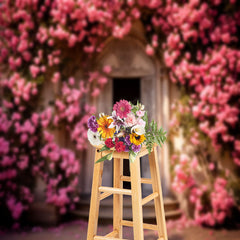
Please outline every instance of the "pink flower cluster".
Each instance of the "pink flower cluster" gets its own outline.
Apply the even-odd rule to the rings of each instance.
[[[9,117],[6,106],[10,105],[5,103],[5,108],[0,108],[0,180],[0,198],[1,204],[5,204],[12,216],[13,220],[18,220],[23,212],[27,210],[29,205],[33,200],[33,196],[29,186],[25,186],[25,180],[19,176],[24,175],[33,175],[32,170],[39,164],[36,160],[37,153],[35,149],[40,143],[36,135],[37,134],[38,120],[36,120],[36,114],[34,114],[27,119],[23,119],[22,115],[26,112],[19,112],[15,110]]]
[[[76,149],[81,150],[85,149],[87,146],[87,127],[87,121],[90,116],[95,113],[95,107],[92,106],[86,103],[84,104],[82,103],[89,93],[90,93],[93,98],[97,97],[100,93],[101,90],[107,82],[107,78],[102,74],[98,72],[90,72],[89,77],[87,83],[81,80],[76,88],[76,78],[70,77],[67,82],[62,83],[61,94],[56,100],[55,103],[55,111],[53,120],[53,124],[56,128],[59,124],[64,122],[68,131],[69,131],[71,140],[75,143]],[[108,73],[112,70],[109,66],[105,66],[103,70],[104,72]],[[92,91],[92,86],[94,83],[95,87]]]
[[[43,173],[43,177],[47,184],[46,199],[47,203],[53,204],[60,209],[60,213],[65,214],[68,207],[73,208],[74,206],[74,198],[76,201],[76,188],[78,184],[78,176],[80,172],[80,164],[79,160],[75,158],[75,153],[69,150],[64,148],[60,148],[54,141],[54,137],[46,131],[44,133],[44,139],[46,143],[41,150],[41,156],[46,160],[50,161],[49,168],[50,174]],[[70,179],[69,180],[66,185],[66,179]],[[57,171],[57,169],[61,169],[61,171]]]
[[[95,108],[86,104],[85,106],[85,110],[86,114],[81,118],[81,120],[76,123],[73,128],[71,132],[71,140],[74,141],[77,149],[80,150],[86,149],[87,145],[87,140],[86,142],[87,136],[87,132],[86,130],[87,122],[90,116],[95,113]]]
[[[187,188],[188,189],[195,184],[194,180],[191,174],[191,166],[189,157],[185,154],[181,154],[180,156],[174,155],[172,155],[172,162],[174,162],[174,177],[172,183],[172,187],[175,192],[180,193],[184,192]]]
[[[175,1],[168,1],[163,12],[159,13],[158,17],[153,16],[153,24],[157,27],[161,28],[166,34],[166,41],[163,45],[164,55],[165,62],[170,71],[170,77],[173,82],[183,86],[188,96],[185,100],[184,106],[188,107],[191,110],[187,112],[180,106],[178,106],[178,117],[175,115],[171,122],[171,126],[175,127],[177,125],[189,130],[189,126],[186,127],[186,121],[190,119],[196,125],[195,129],[190,129],[186,137],[188,145],[198,150],[198,146],[204,145],[203,140],[204,135],[207,142],[210,140],[215,151],[226,151],[227,148],[234,163],[240,167],[239,136],[239,114],[240,104],[239,100],[240,92],[240,85],[239,81],[240,65],[239,60],[240,52],[239,47],[235,47],[237,42],[239,41],[240,13],[235,1],[208,1],[190,0],[180,4]],[[233,200],[235,196],[229,194],[229,187],[225,184],[220,184],[217,178],[215,183],[210,186],[206,189],[202,189],[200,185],[195,184],[196,198],[196,212],[195,217],[199,223],[214,226],[212,225],[222,224],[229,214],[228,208],[230,209],[235,204]],[[202,169],[206,168],[210,178],[222,175],[215,163],[206,161],[206,166],[195,161],[194,165]],[[178,177],[176,176],[181,176],[182,167],[178,166],[174,171],[174,176],[177,180],[173,182],[173,188],[183,190],[186,189],[177,183]],[[229,200],[229,206],[226,202],[225,207],[217,205],[216,201],[224,201],[225,198]],[[209,201],[202,203],[203,198],[210,194]],[[217,194],[213,188],[219,187],[221,194]],[[228,6],[230,11],[223,12],[221,9]],[[195,173],[189,173],[193,177]],[[161,16],[166,15],[165,19]],[[210,153],[206,153],[205,157]],[[214,174],[210,173],[214,170]]]
[[[227,181],[220,177],[216,178],[212,189],[208,189],[208,187],[204,185],[199,188],[193,188],[191,191],[190,198],[191,202],[195,204],[195,208],[194,215],[195,219],[198,224],[204,224],[210,226],[220,225],[223,224],[226,218],[231,216],[231,209],[235,204],[234,200],[232,196],[226,189]],[[208,196],[209,206],[205,206],[202,201],[203,195]],[[207,209],[210,208],[210,212],[209,209]]]
[[[165,51],[164,55],[166,64],[171,70],[170,76],[173,82],[178,82],[190,89],[190,99],[189,104],[192,108],[192,113],[195,118],[199,120],[199,128],[203,132],[210,138],[215,149],[219,149],[225,145],[230,145],[232,148],[232,155],[236,164],[239,164],[240,155],[239,151],[235,148],[235,143],[236,137],[233,130],[238,127],[240,105],[237,99],[240,94],[240,84],[238,81],[238,75],[240,71],[239,59],[240,53],[238,49],[230,47],[230,44],[235,44],[238,39],[237,30],[239,27],[239,10],[232,14],[227,14],[221,13],[215,7],[222,2],[217,0],[218,4],[191,0],[180,6],[170,1],[167,9],[165,9],[168,14],[167,22],[169,27],[168,30],[167,40],[164,44]],[[198,43],[199,47],[189,51],[190,45]],[[234,1],[229,4],[235,4]]]
[[[14,98],[13,100],[16,105],[19,105],[20,103],[25,101],[26,102],[30,100],[30,98],[38,93],[37,87],[36,83],[32,82],[27,82],[25,78],[21,77],[22,76],[18,73],[14,73],[9,79],[3,79],[1,83],[1,84],[3,88],[11,90],[12,94],[13,94]],[[7,106],[10,108],[14,106],[13,105],[12,106],[11,103]]]
[[[192,219],[188,218],[183,212],[182,215],[179,219],[175,220],[168,220],[166,223],[167,231],[169,232],[173,231],[177,231],[181,232],[183,229],[188,228],[194,226],[196,226],[197,225],[195,221]]]
[[[59,126],[64,123],[71,139],[76,145],[76,149],[81,150],[86,148],[87,128],[87,119],[95,112],[95,108],[85,102],[89,95],[94,98],[98,96],[107,81],[105,74],[109,74],[112,69],[108,66],[104,67],[102,73],[96,72],[89,73],[87,79],[81,80],[78,87],[75,79],[69,75],[68,81],[64,83],[62,74],[59,70],[62,63],[60,42],[66,41],[69,48],[74,48],[77,44],[81,44],[83,49],[86,53],[82,62],[86,62],[92,53],[100,51],[103,46],[97,39],[107,37],[111,31],[118,37],[122,37],[130,31],[131,25],[131,19],[139,18],[139,11],[130,9],[127,14],[121,10],[123,3],[112,4],[111,2],[99,1],[65,1],[59,0],[53,1],[47,0],[40,6],[37,1],[17,1],[13,4],[7,1],[0,4],[0,36],[0,61],[1,65],[0,82],[1,89],[4,93],[4,98],[1,102],[0,113],[0,139],[1,143],[0,170],[0,199],[12,213],[13,219],[18,219],[26,208],[27,202],[19,193],[18,187],[27,187],[21,182],[16,183],[16,178],[25,174],[42,176],[48,186],[47,201],[58,206],[62,214],[67,210],[67,206],[73,207],[72,203],[78,199],[74,195],[78,181],[79,170],[80,166],[73,152],[67,149],[62,149],[48,136],[46,140],[42,133],[45,129]],[[47,106],[40,112],[35,112],[36,101],[43,81],[48,78],[49,73],[53,75],[49,80],[54,84],[59,84],[62,91],[60,96],[55,99],[54,106]],[[61,172],[51,180],[53,169],[59,164]],[[70,185],[63,187],[63,180]],[[11,197],[5,194],[11,190]],[[2,69],[7,71],[2,74]],[[122,25],[116,25],[122,21]],[[55,181],[59,183],[53,186]],[[38,149],[41,149],[41,156]],[[118,15],[119,19],[114,18]],[[119,10],[122,12],[119,16]]]

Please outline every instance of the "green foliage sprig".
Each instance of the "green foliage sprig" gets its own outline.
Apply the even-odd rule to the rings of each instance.
[[[145,132],[146,142],[146,146],[149,153],[150,154],[155,143],[162,147],[162,143],[163,145],[167,138],[166,136],[167,132],[162,129],[164,128],[159,128],[159,130],[157,124],[153,119],[149,124],[147,112],[145,112],[144,118],[143,118],[146,123],[145,128],[146,134]]]

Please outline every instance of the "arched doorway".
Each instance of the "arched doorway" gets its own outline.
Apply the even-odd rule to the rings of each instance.
[[[108,40],[103,51],[97,59],[97,68],[100,69],[107,65],[111,66],[112,70],[108,76],[109,80],[100,96],[96,102],[97,112],[111,113],[112,108],[114,101],[125,98],[128,100],[133,100],[138,98],[145,106],[148,111],[149,118],[157,121],[159,125],[164,127],[166,130],[167,123],[167,119],[163,119],[168,115],[164,111],[168,111],[168,106],[162,107],[163,101],[168,102],[167,97],[166,85],[164,88],[164,81],[166,84],[166,78],[162,82],[161,75],[161,71],[156,59],[153,59],[146,55],[144,44],[135,38],[129,36],[123,39],[112,39]],[[159,159],[161,168],[163,188],[163,195],[166,196],[169,194],[169,185],[170,181],[168,163],[168,158],[167,147],[159,152]],[[84,177],[85,178],[82,192],[90,195],[92,178],[94,153],[92,147],[90,147],[86,161],[85,169],[83,169]],[[108,173],[103,175],[103,185],[108,186],[112,186],[112,163],[107,160],[104,164],[104,171]],[[150,177],[150,173],[148,161],[142,160],[142,176],[147,178]],[[143,184],[143,194],[146,195],[150,191],[151,186]],[[130,89],[134,87],[134,91]]]
[[[107,112],[110,112],[112,107],[115,102],[121,99],[124,99],[136,102],[138,100],[144,104],[149,112],[149,117],[155,119],[155,113],[156,103],[155,99],[156,93],[156,89],[154,85],[156,73],[156,69],[153,60],[147,56],[142,44],[138,41],[130,37],[126,37],[124,40],[114,39],[108,43],[102,54],[98,59],[100,68],[106,65],[110,65],[112,69],[111,73],[109,76],[109,82],[99,99],[97,108],[99,112],[109,109]],[[104,171],[107,167],[107,174],[103,173],[103,184],[109,187],[112,183],[112,162],[105,162]],[[147,159],[142,159],[141,161],[142,177],[150,177],[150,172]],[[146,195],[151,191],[151,185],[143,185],[143,194]],[[125,174],[129,175],[128,164],[126,160],[124,163],[124,168]],[[128,183],[125,183],[125,187],[128,187]]]

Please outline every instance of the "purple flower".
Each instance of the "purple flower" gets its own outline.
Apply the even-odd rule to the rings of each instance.
[[[127,146],[129,146],[133,143],[130,142],[130,135],[127,135],[125,138],[125,142]]]
[[[129,152],[129,146],[125,145],[125,149],[124,152]]]
[[[94,115],[92,116],[88,119],[88,128],[93,132],[97,132],[98,126],[99,128],[97,121],[96,122],[96,118]]]
[[[141,148],[141,145],[134,145],[133,143],[132,148],[132,150],[135,152],[139,152]]]

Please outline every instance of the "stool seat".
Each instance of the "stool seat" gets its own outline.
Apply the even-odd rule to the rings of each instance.
[[[141,178],[140,173],[140,157],[147,155],[148,153],[146,146],[142,146],[141,150],[137,156],[134,162],[130,162],[130,176],[123,176],[123,159],[129,159],[129,154],[126,152],[113,152],[113,187],[102,186],[102,178],[104,162],[95,163],[94,167],[91,199],[89,216],[87,240],[128,240],[122,238],[123,233],[122,226],[133,227],[134,236],[134,240],[144,240],[144,234],[143,229],[153,230],[158,232],[158,240],[167,240],[167,235],[165,218],[159,170],[157,158],[156,146],[153,147],[152,151],[149,155],[149,160],[151,175],[151,179],[145,178]],[[110,196],[113,195],[113,231],[104,236],[98,236],[97,233],[98,220],[100,201]],[[156,225],[143,223],[142,208],[144,205],[154,199],[156,220],[157,224]],[[123,219],[123,195],[130,195],[132,199],[132,209],[133,221],[128,221]],[[142,199],[141,184],[151,184],[154,192]],[[102,157],[112,152],[111,150],[100,152],[100,147],[95,150],[95,162]],[[131,182],[131,189],[123,189],[123,181]]]
[[[113,156],[111,157],[116,158],[129,159],[129,153],[127,152],[120,152],[108,150],[102,152],[102,156],[104,156],[108,154],[113,152]],[[143,145],[139,153],[138,152],[138,156],[139,158],[148,154],[148,149],[147,151],[146,145]],[[102,147],[102,145],[95,147],[98,152]],[[154,147],[158,146],[155,143]]]

